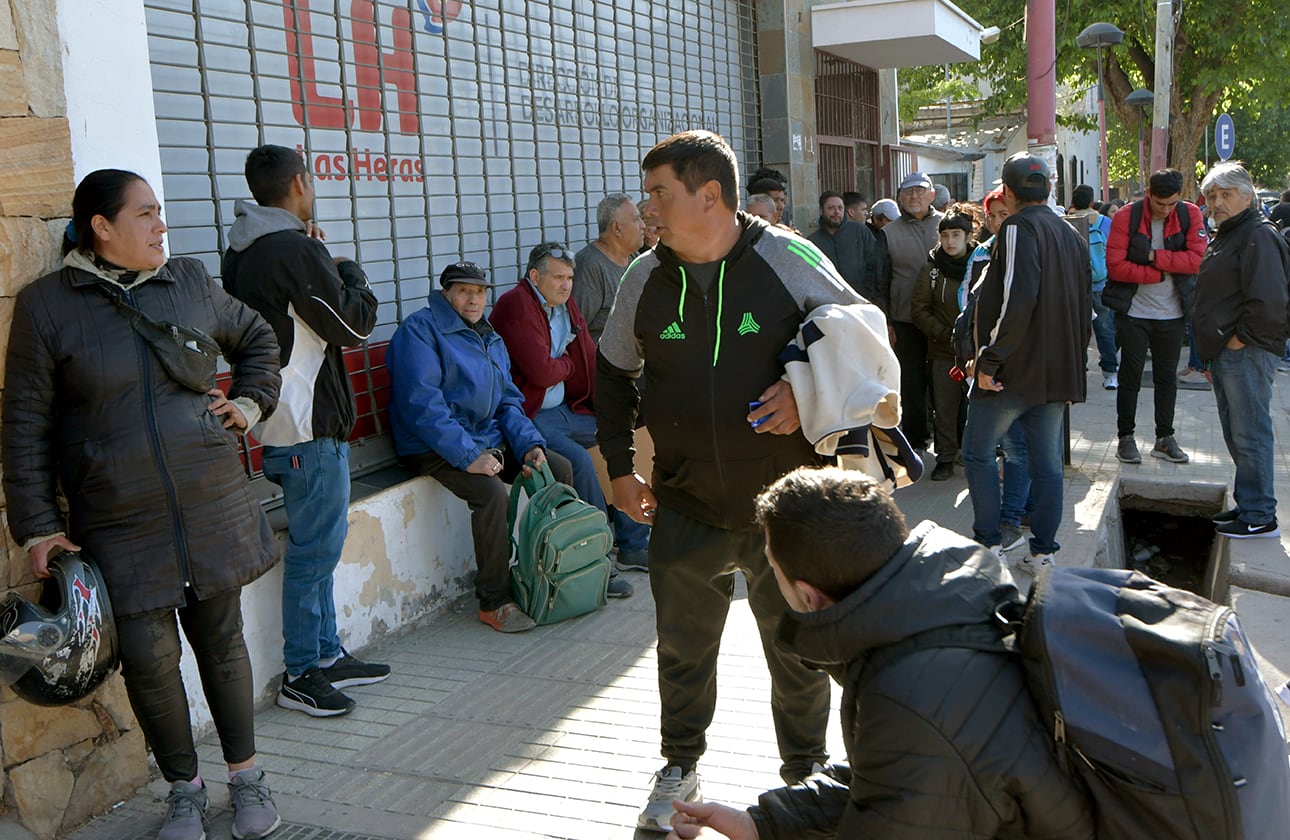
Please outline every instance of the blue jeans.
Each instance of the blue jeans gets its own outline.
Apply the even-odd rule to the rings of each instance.
[[[634,521],[617,511],[611,517],[588,449],[596,445],[596,419],[594,415],[575,413],[564,403],[553,408],[539,410],[533,421],[551,451],[557,452],[569,460],[573,469],[573,486],[580,498],[607,514],[615,532],[615,541],[621,552],[643,550],[648,547],[650,527]]]
[[[1275,520],[1276,502],[1274,491],[1274,442],[1270,408],[1271,393],[1278,356],[1251,344],[1239,350],[1224,349],[1209,365],[1224,439],[1235,466],[1234,494],[1241,521],[1251,525],[1262,525]]]
[[[1014,423],[1019,425],[1025,440],[1034,506],[1031,522],[1030,550],[1032,554],[1050,554],[1060,549],[1055,537],[1062,516],[1063,494],[1062,434],[1063,402],[1026,405],[1018,398],[1004,392],[986,397],[975,395],[970,399],[962,449],[966,478],[974,512],[973,537],[984,546],[1000,545],[1001,492],[995,453],[996,445]]]
[[[328,438],[283,447],[264,446],[263,469],[265,476],[282,488],[288,521],[288,545],[284,560],[282,604],[284,665],[289,676],[296,677],[323,661],[338,658],[341,653],[333,591],[333,571],[338,564],[347,532],[347,519],[350,496],[349,443]]]
[[[1101,290],[1095,289],[1092,294],[1093,308],[1096,317],[1092,322],[1093,331],[1100,357],[1099,366],[1104,373],[1110,373],[1118,371],[1119,367],[1117,359],[1116,330],[1114,312],[1103,304],[1101,300]]]
[[[1023,516],[1033,511],[1030,501],[1031,486],[1025,437],[1020,424],[1013,422],[999,443],[1004,453],[1001,508],[1000,520],[1019,527]]]

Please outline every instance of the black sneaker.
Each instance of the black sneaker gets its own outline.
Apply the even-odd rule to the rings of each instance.
[[[1185,463],[1189,462],[1189,456],[1184,453],[1178,445],[1173,435],[1158,438],[1154,447],[1151,452],[1151,456],[1164,459],[1174,463]]]
[[[1218,534],[1234,539],[1257,538],[1272,538],[1279,537],[1279,528],[1275,519],[1261,525],[1251,525],[1238,519],[1233,521],[1224,523],[1217,526],[1216,530]]]
[[[355,657],[342,647],[340,658],[330,666],[321,669],[324,675],[334,689],[373,684],[385,680],[391,672],[390,666],[383,664],[367,663]]]
[[[1219,525],[1239,520],[1240,511],[1239,508],[1232,508],[1212,516],[1211,520],[1215,525]]]
[[[617,574],[617,572],[611,572],[607,587],[606,597],[610,599],[621,599],[629,597],[633,594],[634,589],[630,583]]]
[[[1117,445],[1117,451],[1116,456],[1120,462],[1131,464],[1141,464],[1141,458],[1140,453],[1133,435],[1127,435],[1119,438]]]
[[[314,667],[294,680],[284,673],[282,686],[276,700],[278,706],[289,709],[297,710],[316,717],[326,717],[346,715],[356,706],[354,701],[331,685],[321,668]]]
[[[954,465],[952,461],[943,462],[937,463],[931,473],[930,480],[935,481],[942,481],[951,479],[954,475]]]

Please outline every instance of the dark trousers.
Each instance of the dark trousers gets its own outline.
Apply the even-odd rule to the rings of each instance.
[[[927,425],[928,392],[927,361],[927,342],[925,334],[911,323],[892,321],[892,325],[896,339],[895,353],[900,365],[900,395],[902,411],[901,429],[912,447],[919,449],[927,449],[930,434]]]
[[[958,456],[965,420],[965,407],[967,403],[966,384],[954,380],[949,373],[955,364],[953,360],[932,359],[929,363],[931,388],[934,410],[934,437],[937,463],[953,463]]]
[[[720,642],[734,590],[734,572],[742,571],[747,582],[749,605],[755,617],[772,682],[771,707],[785,780],[797,780],[809,774],[813,762],[827,763],[825,744],[830,694],[826,674],[809,669],[773,643],[779,620],[787,607],[764,553],[764,538],[760,532],[736,532],[708,526],[665,507],[659,507],[649,547],[649,576],[656,607],[657,652],[661,706],[661,752],[667,763],[692,768],[707,749],[705,733],[713,718],[717,694],[717,664]]]
[[[116,621],[124,682],[132,708],[166,782],[193,780],[198,774],[198,759],[193,739],[188,701],[180,670],[181,651],[175,610],[162,610],[120,617]],[[178,618],[196,660],[202,684],[227,764],[247,761],[255,755],[252,671],[242,632],[240,588],[198,602],[188,589],[185,605],[177,610]]]
[[[514,453],[506,452],[502,472],[496,476],[474,474],[458,469],[435,452],[404,458],[410,469],[434,478],[454,495],[466,502],[471,512],[471,524],[476,563],[475,593],[481,610],[490,611],[514,600],[510,580],[509,565],[511,546],[507,523],[509,491],[506,485],[519,475],[522,465]],[[573,477],[571,463],[557,452],[547,451],[546,456],[553,474],[558,481],[572,485]]]
[[[1176,376],[1185,329],[1185,319],[1152,320],[1133,317],[1117,312],[1115,316],[1116,338],[1121,350],[1117,404],[1117,436],[1122,437],[1134,434],[1137,403],[1148,349],[1151,354],[1153,369],[1155,436],[1159,438],[1173,435],[1177,385]]]

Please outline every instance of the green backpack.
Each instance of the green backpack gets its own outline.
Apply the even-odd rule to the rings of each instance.
[[[579,498],[573,488],[556,481],[547,463],[533,470],[530,478],[516,477],[509,498],[508,527],[515,550],[515,562],[511,567],[512,589],[519,607],[539,625],[555,623],[596,610],[606,603],[606,591],[611,569],[609,554],[614,540],[604,513]],[[521,491],[527,492],[529,502],[520,518],[517,538],[515,532],[518,503]]]

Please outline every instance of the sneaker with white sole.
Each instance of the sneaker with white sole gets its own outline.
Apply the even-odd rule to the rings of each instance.
[[[1141,456],[1135,440],[1131,434],[1118,438],[1116,456],[1119,461],[1130,464],[1141,464]]]
[[[1155,457],[1167,460],[1174,463],[1185,463],[1189,462],[1189,456],[1181,450],[1174,437],[1174,435],[1158,438],[1150,454]]]
[[[207,792],[204,784],[194,784],[187,782],[177,781],[172,784],[171,790],[166,799],[168,810],[160,831],[157,836],[157,840],[205,840],[205,816],[208,806]]]
[[[1103,386],[1105,390],[1118,390],[1118,372],[1105,372],[1103,375]]]
[[[1211,522],[1216,525],[1237,521],[1240,516],[1240,512],[1239,508],[1231,508],[1215,515],[1211,517]]]
[[[1008,522],[1002,522],[1000,526],[1001,541],[1000,546],[1002,551],[1006,552],[1021,546],[1025,543],[1025,537],[1020,527]]]
[[[340,657],[331,665],[321,669],[333,688],[339,689],[377,683],[387,679],[391,671],[390,666],[384,664],[368,663],[352,655],[342,647]]]
[[[673,800],[688,801],[701,801],[697,769],[685,774],[679,765],[669,765],[656,773],[654,785],[647,803],[638,818],[638,828],[665,833],[672,831],[671,819],[674,814]]]
[[[342,716],[350,713],[355,707],[354,701],[331,685],[321,668],[316,667],[293,679],[284,673],[280,691],[275,704],[284,708],[300,711],[315,717],[325,717]]]
[[[1030,554],[1026,555],[1016,566],[1019,571],[1031,576],[1037,576],[1041,568],[1053,566],[1055,561],[1054,554],[1049,553],[1040,555]]]
[[[1220,535],[1235,539],[1260,538],[1272,538],[1279,537],[1279,527],[1275,518],[1269,522],[1259,525],[1255,525],[1244,522],[1239,519],[1220,524],[1216,528],[1216,532]]]
[[[257,765],[231,775],[228,791],[234,815],[232,830],[233,837],[239,840],[262,840],[278,828],[282,822],[268,787],[264,780],[265,773]]]
[[[1193,369],[1189,367],[1184,369],[1177,374],[1177,387],[1187,390],[1212,390],[1212,385],[1206,377],[1203,371]]]

